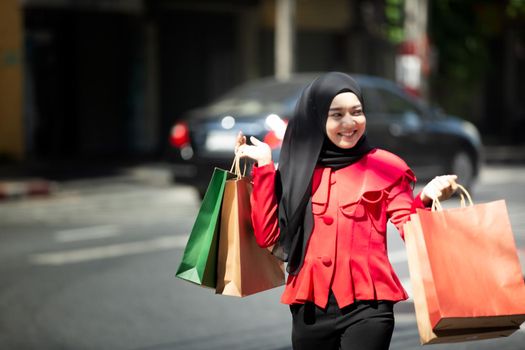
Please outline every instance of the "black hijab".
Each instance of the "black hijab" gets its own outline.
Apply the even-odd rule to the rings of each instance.
[[[311,199],[311,191],[313,174],[316,164],[337,169],[345,167],[357,161],[372,149],[368,144],[364,135],[352,149],[342,149],[333,144],[326,136],[326,124],[329,108],[334,97],[341,92],[351,92],[355,94],[363,106],[363,101],[360,88],[355,80],[346,74],[338,72],[329,72],[317,78],[305,88],[295,108],[294,115],[288,125],[284,138],[279,160],[278,174],[276,178],[276,187],[279,204],[279,217],[280,237],[273,249],[273,254],[283,260],[288,262],[287,271],[291,274],[297,274],[303,264],[305,249],[313,227],[313,219]]]

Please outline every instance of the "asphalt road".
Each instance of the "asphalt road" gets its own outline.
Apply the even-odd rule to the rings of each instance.
[[[0,202],[0,349],[283,349],[290,349],[290,319],[288,307],[279,303],[282,287],[242,299],[215,295],[213,290],[198,287],[174,277],[185,244],[199,205],[197,195],[191,188],[169,184],[165,169],[135,168],[126,176],[63,182],[54,196]],[[477,203],[506,198],[517,245],[524,254],[525,243],[525,167],[491,167],[486,168],[473,194]],[[411,349],[420,347],[411,301],[397,305],[396,324],[391,349]],[[525,349],[525,329],[507,338],[432,347],[436,349]],[[389,233],[390,257],[406,288],[410,291],[406,259],[403,244],[394,228]]]

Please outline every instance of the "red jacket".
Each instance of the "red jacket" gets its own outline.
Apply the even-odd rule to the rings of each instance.
[[[313,302],[324,309],[327,303],[329,290],[333,292],[340,308],[347,306],[357,300],[383,300],[398,301],[407,299],[407,295],[388,260],[386,231],[388,219],[397,227],[403,238],[402,225],[416,209],[425,207],[418,196],[413,199],[412,184],[416,180],[413,173],[403,160],[387,151],[377,149],[372,151],[357,162],[340,170],[318,167],[314,169],[312,191],[312,208],[314,219],[313,230],[307,245],[303,266],[297,275],[289,275],[281,301],[286,304]],[[273,163],[262,167],[255,167],[253,171],[254,185],[251,200],[254,231],[258,244],[262,247],[272,246],[279,237],[277,202],[274,189],[275,169]]]

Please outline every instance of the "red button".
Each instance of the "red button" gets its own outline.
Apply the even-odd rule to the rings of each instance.
[[[323,216],[323,221],[326,225],[330,225],[332,224],[334,220],[333,217],[329,216]]]
[[[321,256],[321,260],[324,265],[328,267],[329,266],[332,264],[332,261],[330,257],[326,256],[322,257]]]

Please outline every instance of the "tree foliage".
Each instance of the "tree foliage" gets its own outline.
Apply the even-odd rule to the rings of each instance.
[[[487,77],[496,74],[497,67],[494,63],[501,59],[505,31],[515,23],[522,23],[525,13],[525,0],[429,0],[429,31],[430,39],[437,52],[437,63],[431,81],[435,95],[440,103],[448,109],[458,113],[469,111],[469,104],[474,91],[482,89]]]
[[[387,38],[391,43],[397,44],[403,41],[404,37],[404,0],[385,0],[384,9],[385,24],[384,25],[384,31]]]

